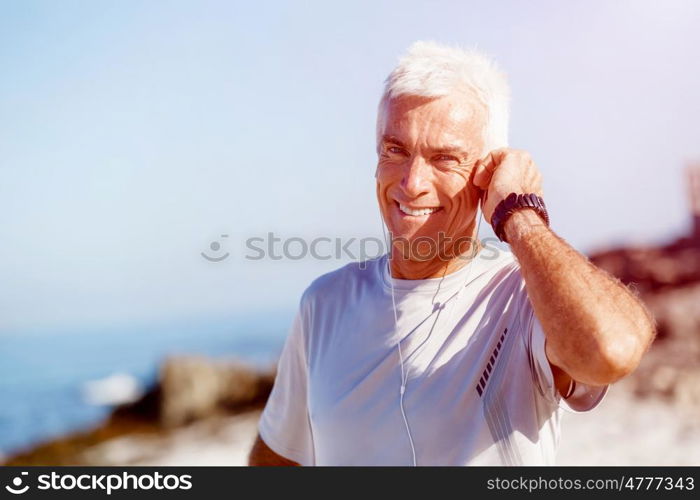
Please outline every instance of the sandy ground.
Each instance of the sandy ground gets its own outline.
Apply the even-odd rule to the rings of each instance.
[[[557,461],[558,465],[700,465],[700,415],[684,415],[676,409],[659,400],[640,400],[633,398],[627,390],[620,386],[613,386],[600,405],[589,413],[577,414],[566,413],[562,423],[562,437]]]
[[[628,391],[620,387],[612,387],[602,404],[592,412],[581,414],[565,414],[562,426],[562,437],[558,460],[558,465],[700,465],[700,425],[691,426],[688,420],[682,420],[677,411],[660,401],[649,400],[641,401],[630,396]],[[162,466],[177,465],[189,466],[208,465],[246,465],[248,453],[255,437],[259,410],[235,416],[225,417],[199,422],[165,436],[144,437],[130,436],[111,440],[89,449],[84,456],[86,462],[98,465],[117,465],[121,464]]]
[[[247,465],[247,458],[257,433],[257,424],[261,411],[253,411],[239,415],[210,419],[198,422],[164,436],[142,436],[134,435],[117,438],[91,448],[84,453],[84,462],[96,465],[133,465],[158,466]]]

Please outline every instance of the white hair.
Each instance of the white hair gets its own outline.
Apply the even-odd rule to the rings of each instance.
[[[465,49],[447,46],[428,41],[417,41],[412,44],[385,81],[384,91],[379,106],[377,122],[378,140],[383,130],[387,103],[392,98],[405,95],[432,98],[442,97],[459,90],[467,89],[473,91],[479,101],[485,106],[487,117],[483,133],[485,152],[508,145],[508,129],[510,92],[506,77],[500,70],[492,59],[474,49]]]

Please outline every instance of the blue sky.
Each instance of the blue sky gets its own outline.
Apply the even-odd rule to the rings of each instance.
[[[510,78],[513,96],[511,146],[530,150],[543,173],[545,194],[555,230],[582,252],[619,242],[658,241],[683,231],[689,219],[681,168],[690,160],[699,159],[700,73],[697,56],[700,4],[691,1],[377,2],[279,2],[0,2],[0,331],[40,328],[51,329],[230,315],[245,311],[294,307],[301,292],[315,276],[346,261],[245,260],[245,239],[274,232],[281,237],[376,237],[381,234],[374,192],[374,116],[383,80],[400,54],[415,39],[430,39],[480,48],[494,56]],[[216,239],[231,256],[220,263],[206,262],[200,255]]]

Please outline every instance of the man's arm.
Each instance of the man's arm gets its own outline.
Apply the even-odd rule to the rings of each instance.
[[[300,464],[287,459],[271,450],[260,437],[260,435],[258,435],[249,455],[248,466],[299,466]]]
[[[531,303],[546,335],[546,353],[550,363],[560,368],[575,380],[592,385],[604,385],[612,383],[629,374],[635,369],[653,339],[655,332],[654,320],[645,307],[623,284],[604,271],[594,266],[587,258],[576,251],[547,227],[532,209],[524,209],[516,212],[506,221],[504,228],[507,240],[519,262]]]
[[[546,336],[546,355],[554,371],[556,387],[564,392],[570,377],[585,384],[601,386],[617,381],[631,372],[636,368],[655,335],[654,320],[643,304],[623,284],[607,273],[596,267],[547,227],[533,209],[523,209],[515,212],[504,224],[506,238],[519,262],[529,298]],[[505,147],[491,152],[476,164],[473,173],[473,184],[485,191],[482,207],[485,218],[490,222],[496,205],[512,192],[542,194],[540,173],[528,152]]]

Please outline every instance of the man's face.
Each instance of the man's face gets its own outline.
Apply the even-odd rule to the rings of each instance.
[[[390,100],[386,105],[385,123],[379,133],[377,179],[377,196],[384,219],[393,237],[410,242],[431,238],[437,242],[440,231],[453,240],[473,236],[480,191],[470,181],[475,162],[484,154],[483,129],[486,113],[483,105],[470,93],[462,92],[434,99],[409,96],[403,96]]]

